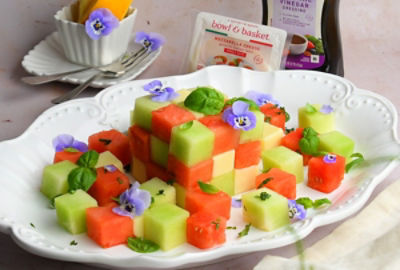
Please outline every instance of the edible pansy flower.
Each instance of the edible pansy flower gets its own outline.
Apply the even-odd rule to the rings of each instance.
[[[54,138],[52,142],[53,146],[54,147],[56,152],[60,152],[65,150],[63,149],[73,149],[77,150],[81,152],[87,152],[88,150],[88,146],[83,142],[76,140],[75,140],[73,136],[68,134],[62,134]]]
[[[323,105],[320,110],[321,113],[325,114],[329,114],[333,112],[334,111],[333,107],[332,107],[329,105]]]
[[[227,108],[224,112],[223,115],[223,120],[229,124],[235,129],[241,129],[245,131],[246,131],[250,130],[256,127],[256,121],[257,121],[256,117],[254,113],[248,110],[249,108],[249,104],[245,102],[241,101],[237,101],[232,104],[232,107]]]
[[[163,102],[174,99],[180,95],[172,88],[170,87],[163,87],[162,82],[158,80],[154,80],[149,83],[143,86],[143,89],[153,95],[152,100],[158,102]]]
[[[242,201],[243,200],[239,199],[232,198],[231,206],[234,208],[241,208],[242,206]]]
[[[117,169],[117,167],[111,164],[110,165],[106,165],[105,164],[104,169],[108,171],[106,172],[111,172],[111,173],[116,171]]]
[[[113,208],[112,211],[117,214],[123,216],[127,216],[133,218],[136,216],[141,216],[146,209],[150,206],[151,202],[151,196],[149,192],[144,190],[139,189],[139,183],[135,182],[130,188],[121,194],[119,198],[120,206]]]
[[[270,103],[275,105],[279,105],[279,101],[275,100],[272,95],[255,91],[250,91],[246,93],[245,97],[253,101],[259,106],[261,106],[265,104]]]
[[[330,154],[328,154],[323,157],[323,162],[327,164],[331,164],[336,163],[336,155]]]
[[[109,9],[104,8],[100,8],[95,10],[90,14],[88,19],[85,24],[86,33],[88,34],[90,38],[94,40],[98,40],[101,36],[105,36],[111,33],[114,28],[118,27],[119,21]]]
[[[160,48],[165,42],[165,38],[161,35],[157,33],[153,33],[153,32],[148,33],[140,31],[136,33],[135,42],[143,45],[143,47],[151,51],[154,51]]]
[[[294,200],[288,200],[289,212],[289,218],[294,219],[303,220],[306,216],[306,211],[303,205],[301,204],[296,203],[296,201]]]

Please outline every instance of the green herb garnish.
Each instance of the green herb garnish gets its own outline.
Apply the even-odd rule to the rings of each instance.
[[[264,201],[270,198],[271,196],[272,195],[266,192],[261,192],[260,195],[254,196],[257,198],[262,199],[260,200]]]
[[[235,230],[238,228],[235,226],[227,226],[226,229],[229,230]]]
[[[299,142],[300,149],[302,153],[315,156],[319,154],[318,149],[320,141],[318,137],[318,133],[312,128],[308,127],[303,130],[303,137]]]
[[[325,198],[321,199],[319,199],[314,201],[313,206],[316,210],[317,209],[321,207],[324,205],[329,204],[331,204],[331,201],[329,199]]]
[[[299,204],[303,205],[305,209],[307,209],[312,208],[317,209],[327,204],[331,204],[331,202],[328,198],[318,199],[314,201],[311,199],[307,197],[303,197],[296,200],[296,203]]]
[[[240,232],[238,234],[238,238],[240,238],[244,236],[248,235],[251,225],[250,223],[246,225],[244,229]]]
[[[155,243],[149,240],[143,239],[144,238],[133,237],[129,237],[127,240],[127,244],[129,248],[137,252],[142,253],[149,253],[157,251],[161,247]]]
[[[117,180],[119,184],[123,184],[124,183],[122,179],[119,177],[117,177]]]
[[[177,181],[175,179],[171,179],[166,182],[166,183],[171,186],[173,186],[173,184]]]
[[[267,178],[261,182],[259,186],[256,188],[259,189],[263,187],[263,186],[272,180],[274,179],[272,177],[268,177],[270,178]]]
[[[360,164],[365,161],[365,160],[362,154],[360,153],[355,153],[350,156],[352,158],[354,158],[351,162],[347,164],[345,168],[347,174],[353,167],[360,165],[358,164]]]
[[[95,151],[93,150],[89,150],[89,151],[83,154],[79,159],[77,163],[77,165],[82,167],[89,168],[94,168],[97,163],[99,158],[99,154]]]
[[[74,240],[73,239],[70,243],[71,246],[75,246],[79,244]]]
[[[63,151],[66,152],[75,153],[80,151],[72,147],[67,147],[69,148],[64,148]]]
[[[36,228],[34,224],[32,223],[30,223],[30,225],[32,228]]]
[[[92,169],[83,167],[79,167],[74,169],[70,172],[68,176],[69,192],[73,192],[79,189],[81,189],[85,191],[89,190],[89,189],[95,181],[97,176],[96,170]]]
[[[161,191],[160,189],[156,195],[158,196],[161,195],[165,195],[164,191],[162,188]]]
[[[269,123],[271,122],[272,118],[270,116],[266,116],[264,120],[264,122]]]
[[[224,104],[227,105],[231,105],[235,102],[238,101],[242,101],[248,104],[249,104],[249,110],[253,110],[260,111],[260,109],[256,102],[255,102],[252,100],[242,97],[236,97],[229,100]]]
[[[198,180],[198,184],[201,190],[206,193],[211,194],[215,194],[219,192],[220,190],[216,187],[213,185],[209,184],[199,181]]]
[[[194,124],[193,121],[188,121],[190,122],[187,122],[179,126],[179,129],[182,130],[186,130],[190,129],[193,125]]]
[[[119,197],[112,197],[111,199],[119,204],[120,204],[120,200]]]
[[[109,145],[112,141],[113,140],[100,138],[99,141],[103,143],[105,144],[103,145]]]
[[[220,220],[218,217],[216,221],[212,221],[211,223],[215,225],[215,229],[218,230],[220,226]]]
[[[216,90],[212,88],[204,87],[199,87],[191,92],[185,100],[184,105],[188,108],[194,111],[206,114],[207,115],[215,115],[219,113],[223,110],[224,104],[224,98],[223,94]]]
[[[305,107],[306,112],[309,113],[316,113],[318,110],[313,106],[311,104],[307,103]]]

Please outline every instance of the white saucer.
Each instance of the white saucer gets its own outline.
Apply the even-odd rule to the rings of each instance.
[[[60,40],[59,32],[54,32],[39,43],[23,58],[22,65],[26,71],[32,74],[43,76],[75,70],[83,68],[83,66],[69,62],[65,57]],[[160,54],[162,48],[161,48],[146,57],[146,58],[135,67],[127,72],[126,74],[118,78],[113,79],[105,78],[100,78],[94,81],[91,85],[92,87],[103,88],[114,85],[121,82],[132,80],[142,73]],[[84,82],[89,78],[96,73],[96,70],[90,70],[74,74],[63,77],[60,81],[76,84],[80,84]],[[134,37],[129,46],[128,50],[139,50],[142,46],[134,42]]]

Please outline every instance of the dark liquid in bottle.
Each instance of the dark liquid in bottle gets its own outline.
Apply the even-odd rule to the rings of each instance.
[[[321,23],[320,38],[312,35],[308,35],[306,32],[301,35],[294,33],[290,44],[295,44],[291,50],[291,54],[287,57],[286,69],[305,69],[321,71],[342,76],[344,75],[343,58],[339,24],[339,0],[324,0],[322,10],[320,21]],[[291,28],[290,23],[298,25],[302,23],[301,18],[297,21],[289,17],[284,18],[284,15],[292,10],[295,12],[309,12],[309,9],[315,8],[316,2],[321,0],[312,0],[304,1],[298,0],[291,1],[281,0],[262,0],[263,6],[263,18],[262,23],[266,25],[270,25],[282,28],[290,32]],[[310,45],[306,48],[300,48],[299,46],[305,39],[301,36],[305,36]],[[271,12],[280,13],[281,17],[271,18],[268,17]],[[268,10],[268,2],[275,1],[273,10]],[[280,7],[284,7],[286,11],[277,11]],[[288,29],[283,25],[288,22]],[[308,7],[313,5],[313,7]]]

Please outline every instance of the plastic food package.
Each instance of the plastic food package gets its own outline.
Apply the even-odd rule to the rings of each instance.
[[[259,71],[269,71],[281,69],[282,58],[285,47],[287,34],[286,31],[272,27],[262,25],[209,13],[201,12],[197,17],[194,30],[194,34],[189,54],[189,67],[190,71],[194,71],[210,65],[218,65],[222,64],[226,65],[237,66]]]

